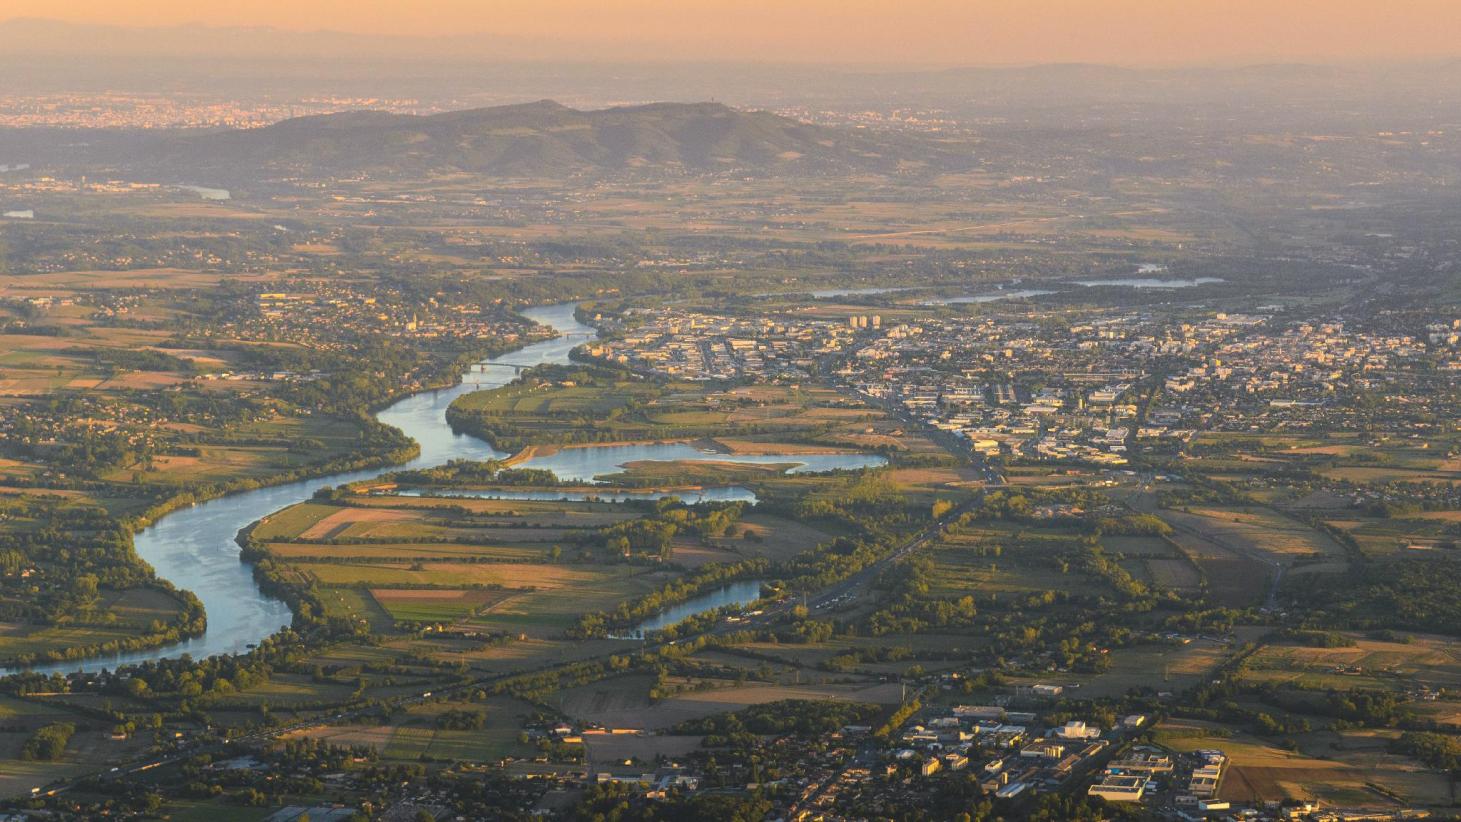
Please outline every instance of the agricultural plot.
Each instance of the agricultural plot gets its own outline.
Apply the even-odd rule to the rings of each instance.
[[[518,701],[504,698],[493,698],[483,702],[443,702],[412,706],[401,721],[388,725],[362,725],[320,726],[299,731],[295,736],[308,737],[344,746],[366,746],[376,749],[383,759],[402,762],[414,762],[427,760],[492,763],[507,757],[531,756],[536,750],[518,740],[522,725],[532,714],[531,707]],[[482,714],[484,727],[469,729],[442,728],[437,718],[448,710]]]
[[[228,801],[226,797],[212,800],[180,800],[171,802],[164,808],[168,818],[174,822],[262,822],[277,812],[272,808],[257,808],[241,807]]]
[[[122,740],[111,740],[109,728],[91,727],[87,715],[70,710],[64,705],[45,699],[23,700],[7,697],[0,701],[0,720],[4,726],[0,731],[0,797],[28,796],[32,788],[45,785],[56,779],[102,769],[104,764],[137,755],[147,748],[148,740],[138,737]],[[36,729],[55,722],[67,722],[78,726],[61,760],[56,762],[22,760],[20,756],[26,741]]]
[[[418,512],[395,509],[369,509],[339,508],[311,525],[297,536],[303,539],[318,540],[333,540],[400,537],[404,535],[415,536],[436,536],[435,530],[426,520],[426,516]]]
[[[809,678],[826,677],[826,671],[818,670],[831,661],[837,670],[876,676],[902,676],[915,665],[930,673],[959,666],[965,655],[986,646],[988,639],[954,634],[919,633],[915,634],[894,634],[872,637],[840,637],[817,643],[746,642],[735,646],[743,655],[722,651],[697,654],[695,658],[746,671],[758,678],[789,685],[799,684]],[[855,652],[895,648],[908,652],[905,658],[883,662],[851,660]]]
[[[609,367],[591,371],[574,372],[572,379],[551,375],[461,397],[453,403],[450,414],[454,422],[493,441],[506,450],[521,451],[519,458],[558,444],[664,441],[694,442],[739,454],[808,453],[887,447],[912,453],[940,454],[938,446],[891,423],[881,411],[831,389],[765,384],[723,389],[704,383],[679,381],[660,382],[626,378],[626,373]]]
[[[613,557],[594,557],[594,529],[644,515],[649,509],[636,504],[481,499],[354,494],[346,505],[311,500],[273,515],[254,530],[287,579],[313,586],[328,613],[388,634],[404,622],[451,623],[464,630],[541,640],[557,639],[586,612],[607,610],[659,588],[687,567],[759,557],[784,560],[832,539],[833,534],[787,517],[752,512],[732,524],[720,537],[700,539],[687,532],[673,541],[666,566],[649,566],[616,562]],[[493,658],[496,667],[505,656],[500,650],[446,645],[431,652]],[[806,484],[805,478],[787,478],[787,483]]]
[[[360,429],[355,425],[321,417],[299,418],[276,416],[269,419],[214,431],[203,431],[197,455],[164,454],[155,456],[144,464],[124,465],[102,474],[102,478],[116,482],[137,481],[172,488],[183,488],[201,483],[226,482],[242,479],[261,479],[358,453]],[[303,440],[317,441],[321,448],[298,451],[289,445]],[[270,444],[243,444],[252,441]]]
[[[629,759],[643,763],[654,763],[661,757],[672,759],[684,757],[700,748],[703,738],[698,736],[590,733],[583,736],[587,763],[596,771],[609,770]]]
[[[573,641],[550,637],[519,634],[504,642],[463,644],[444,640],[413,641],[409,648],[414,652],[428,652],[441,659],[469,664],[473,670],[490,675],[500,675],[552,665],[575,662],[623,651],[626,646],[623,640],[585,640]],[[531,625],[530,619],[523,621]],[[402,642],[399,647],[407,647]]]
[[[1274,565],[1238,553],[1227,546],[1207,538],[1196,532],[1177,530],[1170,537],[1198,569],[1212,599],[1219,605],[1240,608],[1261,604],[1265,599],[1267,583],[1272,581],[1276,572]]]
[[[350,622],[368,626],[371,631],[379,633],[389,631],[394,627],[394,618],[375,599],[368,590],[353,588],[338,588],[320,591],[319,597],[327,616],[340,617]]]
[[[400,621],[431,622],[450,622],[483,610],[509,597],[510,593],[499,591],[436,589],[373,589],[369,592],[376,603],[394,619]]]
[[[798,685],[725,683],[725,687],[695,690],[656,701],[649,699],[649,688],[653,681],[648,676],[624,676],[561,691],[552,698],[554,706],[568,715],[585,722],[596,722],[608,728],[655,730],[669,728],[685,721],[739,710],[752,705],[791,699],[866,702],[885,705],[897,705],[904,695],[901,686],[891,683],[835,683]]]
[[[356,495],[350,500],[353,506],[398,509],[419,509],[443,511],[453,514],[459,511],[481,518],[482,527],[547,528],[594,528],[635,517],[635,513],[622,507],[592,502],[501,500],[452,497],[369,495]]]
[[[1347,647],[1314,647],[1290,644],[1270,644],[1261,649],[1249,659],[1243,674],[1244,681],[1289,684],[1305,688],[1359,689],[1404,692],[1420,686],[1436,691],[1461,688],[1461,649],[1455,641],[1442,637],[1418,635],[1404,637],[1409,641],[1372,639],[1355,633],[1346,637],[1355,644]]]
[[[1199,533],[1210,540],[1228,546],[1240,553],[1257,555],[1274,562],[1339,561],[1345,559],[1344,549],[1330,537],[1271,509],[1250,507],[1193,506],[1185,511],[1167,510],[1161,512],[1161,516],[1179,530]]]
[[[671,576],[662,572],[648,572],[628,566],[608,566],[598,573],[590,572],[568,584],[558,587],[539,586],[527,591],[517,592],[470,620],[470,624],[486,630],[513,633],[523,632],[532,637],[557,637],[585,613],[612,609],[621,602],[647,594],[664,584]]]
[[[986,528],[946,538],[935,545],[930,553],[935,563],[934,584],[929,595],[940,598],[955,598],[974,593],[1021,593],[1051,591],[1069,591],[1079,593],[1096,593],[1110,590],[1103,582],[1091,578],[1062,563],[1060,555],[1075,548],[1069,534],[1055,531],[1021,530],[1018,535],[1006,528]]]
[[[393,586],[450,588],[475,587],[549,591],[578,586],[598,587],[610,581],[643,573],[641,569],[622,565],[600,566],[536,563],[481,563],[439,562],[402,567],[397,564],[376,564],[361,562],[293,563],[290,568],[299,578],[330,587],[389,587]]]
[[[1115,649],[1110,653],[1110,669],[1098,674],[1062,674],[1062,679],[1082,686],[1076,695],[1081,698],[1103,698],[1123,696],[1132,691],[1149,689],[1179,693],[1206,680],[1232,653],[1232,646],[1208,640],[1196,640],[1186,645],[1146,645]]]
[[[835,537],[831,533],[795,520],[776,515],[752,512],[744,515],[735,526],[737,537],[733,539],[717,539],[710,541],[715,545],[724,547],[738,555],[750,557],[767,557],[778,561],[793,557]]]
[[[1200,589],[1203,579],[1200,569],[1172,542],[1164,538],[1136,536],[1104,536],[1101,541],[1102,548],[1112,557],[1120,557],[1122,566],[1135,578],[1158,588],[1194,594]]]
[[[1438,511],[1434,512],[1420,512],[1402,517],[1386,518],[1351,518],[1328,520],[1329,524],[1344,531],[1352,538],[1367,557],[1376,558],[1419,556],[1454,550],[1457,540],[1456,531],[1457,523],[1461,523],[1461,511]]]
[[[124,590],[102,590],[92,610],[74,614],[75,623],[52,625],[25,623],[0,623],[0,657],[42,654],[71,647],[130,639],[147,630],[154,622],[168,623],[179,615],[181,608],[179,601],[161,590],[149,588],[136,588]]]
[[[442,542],[409,543],[403,542],[339,545],[322,545],[311,543],[289,543],[272,542],[266,544],[271,555],[292,560],[302,560],[326,558],[336,559],[345,558],[383,562],[410,562],[457,558],[514,561],[533,561],[546,559],[548,547],[542,544],[532,543],[514,545],[502,544],[483,545]]]
[[[253,537],[262,540],[288,539],[296,537],[312,527],[321,520],[336,513],[340,509],[336,506],[314,503],[302,503],[281,510],[261,519],[253,531]]]
[[[1448,804],[1450,800],[1445,778],[1403,757],[1382,754],[1372,747],[1336,759],[1331,749],[1322,760],[1309,754],[1281,749],[1254,737],[1230,731],[1220,726],[1193,720],[1169,720],[1156,727],[1156,742],[1180,752],[1211,748],[1223,751],[1231,760],[1219,790],[1219,798],[1242,803],[1281,801],[1287,799],[1317,799],[1330,806],[1394,808],[1398,803],[1374,787],[1378,786],[1404,797],[1407,802],[1422,805]]]

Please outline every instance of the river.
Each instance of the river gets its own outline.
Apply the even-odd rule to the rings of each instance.
[[[475,437],[454,432],[445,421],[446,409],[455,398],[469,392],[502,386],[512,381],[523,366],[568,362],[571,349],[596,336],[596,330],[577,321],[572,302],[523,310],[522,315],[559,331],[559,337],[478,362],[458,385],[407,396],[378,413],[377,420],[400,429],[420,445],[420,455],[400,467],[354,471],[232,494],[172,512],[135,535],[136,552],[152,566],[157,576],[197,595],[205,608],[208,624],[204,635],[158,648],[29,667],[41,673],[91,671],[190,654],[193,658],[241,653],[292,623],[292,615],[285,603],[259,590],[249,565],[241,562],[235,536],[244,526],[284,508],[309,499],[319,487],[366,480],[389,470],[433,467],[454,459],[487,460],[508,457]],[[885,464],[883,457],[862,454],[763,456],[727,456],[673,443],[564,449],[558,453],[568,458],[545,457],[522,465],[562,470],[564,478],[592,482],[593,472],[609,472],[628,461],[663,459],[725,460],[793,464],[792,470],[825,470]]]
[[[708,502],[743,502],[754,506],[759,500],[751,489],[741,486],[713,486],[713,487],[659,491],[615,490],[589,490],[457,489],[413,488],[396,493],[401,496],[421,496],[502,500],[545,501],[579,501],[609,503],[620,503],[634,501],[653,501],[673,497],[687,504],[698,504]]]
[[[200,597],[209,621],[204,635],[163,647],[80,660],[34,666],[30,670],[47,673],[97,670],[190,653],[194,658],[239,653],[292,623],[292,614],[284,602],[264,594],[253,579],[251,566],[240,562],[235,536],[241,528],[278,510],[309,499],[318,488],[369,479],[386,469],[366,469],[231,494],[170,513],[134,536],[137,553],[152,566],[157,576]],[[420,454],[402,468],[428,468],[456,458],[483,460],[506,456],[475,437],[454,433],[445,421],[445,410],[454,398],[468,392],[507,384],[518,372],[506,363],[521,365],[567,362],[570,350],[595,335],[595,330],[576,321],[573,303],[528,309],[521,313],[558,331],[561,336],[480,362],[458,386],[412,394],[381,411],[376,419],[400,429],[420,444]]]

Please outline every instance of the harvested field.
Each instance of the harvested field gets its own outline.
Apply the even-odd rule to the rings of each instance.
[[[512,594],[508,592],[484,590],[388,589],[371,589],[370,593],[377,603],[396,620],[426,622],[452,621],[502,601]]]
[[[1144,562],[1148,570],[1152,583],[1160,587],[1176,590],[1196,590],[1201,586],[1202,577],[1197,568],[1186,559],[1146,559]]]
[[[893,683],[873,683],[862,685],[815,685],[797,686],[757,684],[681,694],[651,704],[648,695],[649,677],[623,677],[560,692],[558,697],[560,710],[582,720],[598,722],[612,728],[661,729],[668,728],[687,720],[738,710],[751,705],[790,699],[849,701],[895,705],[902,699],[902,687]]]
[[[399,528],[382,528],[377,526],[384,525],[399,526],[406,523],[417,524],[424,519],[425,515],[417,512],[388,509],[354,508],[341,508],[317,521],[298,535],[300,538],[316,540],[402,535]]]
[[[1233,732],[1216,725],[1192,720],[1169,720],[1157,726],[1157,742],[1182,752],[1205,748],[1221,749],[1231,760],[1219,790],[1220,799],[1246,803],[1281,801],[1285,799],[1318,799],[1331,806],[1385,808],[1392,809],[1399,803],[1371,787],[1376,784],[1405,797],[1407,801],[1422,805],[1449,804],[1449,791],[1444,778],[1404,758],[1383,753],[1374,746],[1352,745],[1344,752],[1326,751],[1324,759],[1275,747],[1255,737]]]
[[[1305,559],[1344,559],[1344,548],[1324,534],[1304,524],[1269,509],[1207,506],[1190,508],[1190,512],[1170,510],[1162,511],[1161,516],[1180,529],[1194,531],[1213,541],[1229,547],[1240,553],[1255,553],[1277,561],[1291,561]]]

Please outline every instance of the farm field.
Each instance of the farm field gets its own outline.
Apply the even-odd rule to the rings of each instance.
[[[1344,549],[1327,536],[1297,521],[1269,509],[1252,507],[1191,506],[1187,511],[1165,510],[1160,515],[1179,530],[1199,533],[1209,540],[1231,548],[1238,553],[1251,553],[1275,562],[1291,563],[1318,560],[1344,560]]]
[[[1420,686],[1437,691],[1461,688],[1461,647],[1453,640],[1440,636],[1406,635],[1407,642],[1368,638],[1359,634],[1346,634],[1353,646],[1324,648],[1289,644],[1269,644],[1251,657],[1242,677],[1245,681],[1294,685],[1306,688],[1362,689],[1401,692]]]
[[[452,588],[463,586],[523,590],[557,590],[569,587],[592,588],[643,572],[628,566],[590,566],[505,562],[483,563],[433,562],[419,567],[401,567],[397,564],[374,564],[361,562],[293,563],[290,568],[299,578],[328,587],[362,586],[376,588],[396,586],[414,586]]]
[[[1221,749],[1231,760],[1218,793],[1220,798],[1235,802],[1264,802],[1291,799],[1317,799],[1331,806],[1356,807],[1397,807],[1393,800],[1369,786],[1380,785],[1405,797],[1410,802],[1426,806],[1450,802],[1446,779],[1404,758],[1363,752],[1336,760],[1330,750],[1323,759],[1303,753],[1280,749],[1258,739],[1214,725],[1193,720],[1167,720],[1155,728],[1156,742],[1180,752],[1209,748]]]
[[[1205,681],[1232,653],[1231,646],[1207,640],[1196,640],[1186,645],[1149,645],[1115,649],[1110,655],[1110,669],[1098,674],[1059,673],[1059,681],[1079,685],[1078,697],[1092,699],[1121,697],[1133,690],[1153,689],[1175,693],[1183,691]]]
[[[935,563],[934,586],[929,592],[932,597],[955,598],[972,593],[1021,593],[1079,589],[1085,593],[1095,593],[1106,589],[1105,584],[1062,564],[1060,555],[1074,549],[1070,532],[1053,529],[1013,529],[1003,526],[981,526],[941,540],[930,553]]]
[[[77,624],[44,625],[28,623],[0,623],[0,659],[24,655],[39,655],[71,647],[128,639],[144,631],[155,622],[167,623],[181,614],[181,606],[178,600],[162,590],[150,588],[134,588],[122,590],[101,590],[91,611],[78,615]]]
[[[1229,546],[1203,536],[1200,532],[1178,529],[1170,536],[1172,540],[1198,569],[1213,599],[1219,604],[1229,607],[1241,608],[1261,604],[1265,598],[1266,585],[1261,580],[1272,580],[1276,571],[1274,565],[1237,552]]]
[[[1437,511],[1433,512],[1420,512],[1392,518],[1337,519],[1327,520],[1330,525],[1342,530],[1354,539],[1366,557],[1403,559],[1408,556],[1415,556],[1454,550],[1456,539],[1454,529],[1461,520],[1461,511]]]
[[[370,725],[356,724],[308,728],[292,734],[346,746],[365,746],[373,748],[386,760],[401,762],[415,762],[432,759],[487,763],[500,761],[505,757],[532,756],[536,749],[518,740],[523,722],[532,715],[531,706],[508,698],[493,697],[483,702],[435,702],[410,708],[400,720],[388,725]],[[448,711],[480,712],[486,718],[484,727],[477,729],[448,729],[437,726],[437,717]]]
[[[1200,589],[1203,578],[1200,568],[1182,552],[1180,548],[1168,539],[1157,537],[1102,536],[1101,545],[1108,555],[1121,558],[1122,566],[1137,579],[1160,588],[1195,594]]]
[[[50,704],[40,698],[24,700],[7,697],[0,699],[0,721],[5,726],[0,732],[0,797],[28,795],[32,787],[43,786],[58,778],[92,771],[117,758],[134,756],[146,748],[147,740],[137,737],[119,741],[110,739],[109,728],[88,728],[86,722],[62,704]],[[58,762],[29,761],[19,758],[25,742],[36,729],[53,722],[69,722],[78,726],[62,758]]]
[[[744,656],[726,651],[701,652],[696,659],[715,660],[717,663],[759,674],[765,673],[764,667],[770,660],[774,682],[793,685],[804,680],[826,678],[828,673],[817,668],[836,658],[859,651],[895,648],[906,650],[909,654],[903,659],[887,662],[854,661],[850,663],[849,671],[877,675],[900,675],[916,664],[929,672],[958,666],[957,658],[961,653],[986,646],[988,638],[953,634],[921,633],[917,634],[896,634],[874,637],[837,637],[823,642],[811,643],[745,642],[735,645],[734,649],[749,654]],[[938,657],[952,654],[956,659],[946,660]]]
[[[630,378],[627,371],[607,366],[582,366],[568,378],[553,374],[519,384],[463,395],[452,404],[450,416],[454,423],[491,441],[502,449],[519,453],[519,460],[546,447],[591,443],[688,442],[734,454],[806,454],[881,448],[931,455],[942,453],[938,446],[895,425],[881,411],[826,387],[762,385],[723,388],[700,382]]]
[[[737,710],[752,705],[791,699],[868,702],[895,706],[902,697],[902,687],[892,683],[825,684],[789,685],[726,683],[726,687],[697,690],[654,701],[649,700],[648,690],[652,682],[648,677],[632,676],[611,679],[558,692],[554,697],[554,707],[582,721],[599,723],[607,728],[655,730],[669,728],[685,721]]]

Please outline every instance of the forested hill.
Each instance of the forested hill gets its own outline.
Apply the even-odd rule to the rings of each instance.
[[[665,103],[594,110],[576,110],[551,101],[416,116],[374,111],[357,111],[290,119],[264,128],[189,136],[151,147],[143,159],[201,179],[217,180],[251,172],[271,177],[320,177],[361,174],[377,177],[454,173],[517,177],[558,177],[607,173],[708,173],[712,172],[806,174],[912,171],[962,166],[969,150],[916,137],[813,125],[764,111],[741,111],[716,103]]]

